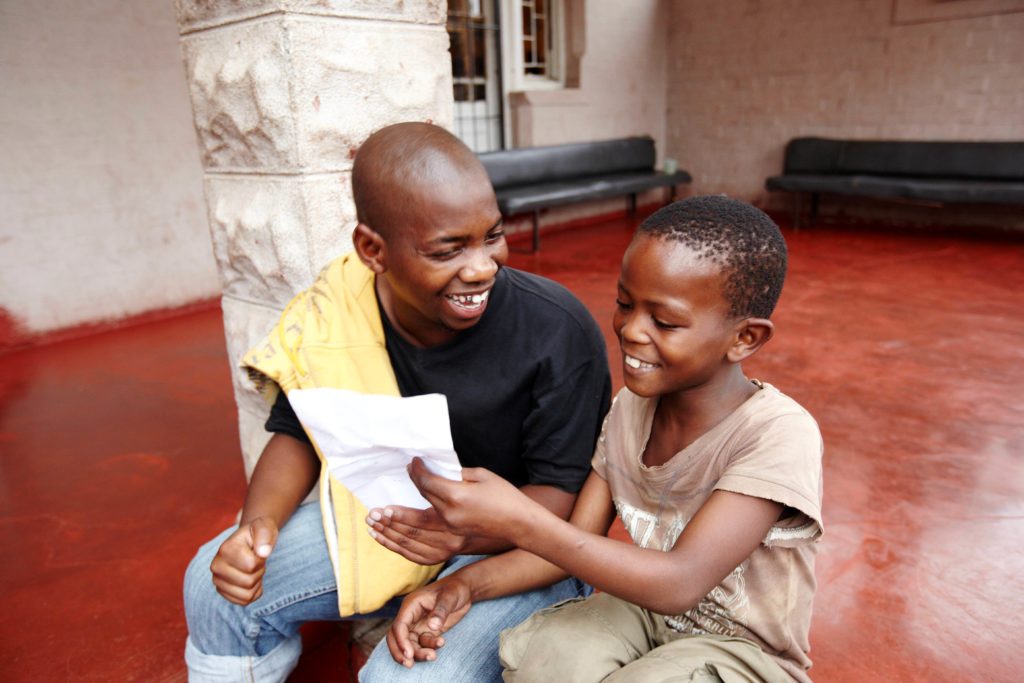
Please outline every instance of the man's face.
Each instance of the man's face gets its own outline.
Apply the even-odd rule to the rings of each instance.
[[[631,391],[642,396],[670,395],[695,389],[714,382],[730,365],[726,356],[736,338],[738,321],[729,314],[730,307],[724,296],[725,278],[719,266],[708,259],[701,259],[684,245],[651,237],[642,236],[635,239],[624,255],[613,324],[622,351],[624,381]]]
[[[398,210],[389,212],[402,225],[391,225],[378,231],[387,233],[385,271],[378,279],[378,292],[391,322],[410,340],[422,346],[433,346],[449,340],[458,332],[478,323],[487,308],[487,301],[498,271],[507,259],[508,252],[500,215],[491,184],[480,168],[459,173],[459,182],[429,183],[406,189],[395,200],[407,203]]]

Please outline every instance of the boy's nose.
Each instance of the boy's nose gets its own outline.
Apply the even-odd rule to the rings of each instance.
[[[650,340],[640,320],[640,316],[635,314],[631,314],[624,317],[619,333],[621,338],[624,340],[636,343],[645,343]]]

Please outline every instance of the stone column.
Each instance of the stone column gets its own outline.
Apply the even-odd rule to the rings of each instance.
[[[293,294],[309,285],[321,267],[334,257],[351,249],[351,234],[356,222],[350,183],[351,162],[361,142],[376,128],[406,120],[431,121],[450,128],[453,114],[451,71],[444,0],[176,0],[178,26],[204,173],[204,185],[211,236],[221,278],[225,329],[237,403],[242,450],[248,478],[268,437],[262,426],[269,408],[237,367],[239,358],[267,332]]]

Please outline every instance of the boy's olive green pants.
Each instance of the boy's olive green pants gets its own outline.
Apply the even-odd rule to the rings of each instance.
[[[793,679],[755,644],[742,638],[721,636],[696,636],[678,633],[667,626],[663,617],[602,592],[589,597],[570,600],[539,611],[517,627],[503,631],[500,638],[500,655],[506,682],[613,683],[653,683],[703,681],[792,683]]]

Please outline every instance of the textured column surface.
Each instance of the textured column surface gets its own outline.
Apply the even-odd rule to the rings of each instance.
[[[239,412],[240,436],[247,477],[268,437],[262,427],[268,408],[236,365],[243,354],[269,330],[281,309],[332,258],[351,249],[351,233],[356,221],[349,176],[354,152],[372,131],[389,124],[408,120],[431,121],[450,128],[452,120],[451,71],[443,0],[177,0],[176,7],[184,61],[202,165],[210,231],[221,280],[225,330]]]

